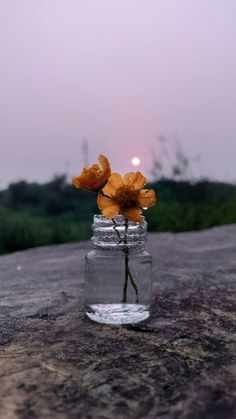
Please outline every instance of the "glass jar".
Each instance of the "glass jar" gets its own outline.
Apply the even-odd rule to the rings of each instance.
[[[145,249],[145,245],[147,228],[147,224],[145,220],[141,223],[129,222],[122,216],[117,216],[114,220],[110,220],[101,215],[95,215],[93,226],[93,249],[86,256],[85,283],[85,307],[87,316],[96,322],[110,324],[126,324],[139,322],[148,318],[150,314],[150,308],[152,287],[151,278],[151,266],[152,260],[150,255]]]

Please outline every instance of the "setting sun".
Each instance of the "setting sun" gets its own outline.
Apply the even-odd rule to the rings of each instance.
[[[134,156],[131,160],[132,165],[135,166],[139,166],[141,162],[140,158],[136,156]]]

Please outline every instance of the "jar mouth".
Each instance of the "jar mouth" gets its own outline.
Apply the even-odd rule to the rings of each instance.
[[[118,247],[123,248],[125,243],[130,248],[141,248],[144,244],[145,239],[146,241],[147,224],[144,218],[142,222],[136,222],[130,221],[126,225],[126,220],[124,216],[120,215],[117,216],[113,219],[109,219],[100,214],[98,215],[94,215],[93,231],[93,235],[92,239],[95,247],[114,248]]]
[[[100,225],[105,227],[114,226],[114,220],[116,225],[120,225],[121,226],[125,225],[126,218],[122,215],[118,215],[113,219],[109,219],[104,216],[105,215],[99,214],[95,214],[94,217],[93,222],[94,220],[94,225]],[[128,225],[131,226],[135,227],[141,226],[145,227],[147,223],[146,222],[144,216],[143,217],[143,221],[141,222],[128,221]]]

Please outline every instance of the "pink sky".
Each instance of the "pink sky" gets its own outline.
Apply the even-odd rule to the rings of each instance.
[[[88,137],[90,162],[94,161],[101,152],[110,158],[114,169],[124,171],[131,170],[130,158],[136,154],[143,160],[140,169],[147,173],[152,163],[151,148],[159,152],[157,136],[163,134],[172,141],[177,134],[189,158],[201,154],[201,162],[193,168],[193,175],[207,176],[218,179],[236,180],[236,0],[91,0],[2,0],[0,18],[0,188],[15,179],[48,180],[53,174],[67,171],[70,175],[78,173],[82,167],[81,144],[84,137]]]

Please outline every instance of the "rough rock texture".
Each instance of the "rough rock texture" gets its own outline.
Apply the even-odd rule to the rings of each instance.
[[[35,249],[0,257],[0,419],[71,418],[109,418],[232,419],[236,417],[236,370],[235,351],[236,329],[235,325],[236,265],[236,225],[195,233],[175,234],[150,234],[148,247],[153,255],[155,281],[152,318],[141,325],[125,327],[114,327],[95,324],[86,319],[83,312],[83,259],[89,245],[86,241],[80,244],[56,246]]]

